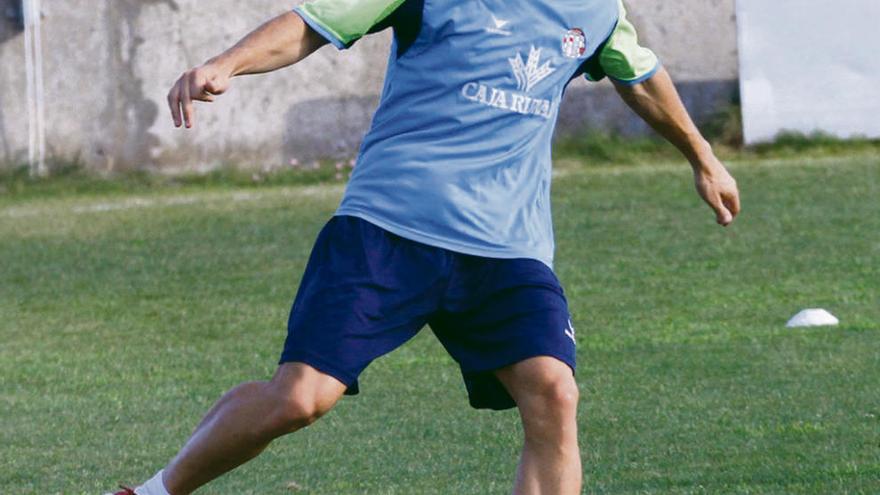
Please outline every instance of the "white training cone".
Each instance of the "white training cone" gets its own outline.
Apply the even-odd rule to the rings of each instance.
[[[839,319],[824,309],[806,309],[801,311],[789,320],[786,326],[790,328],[822,326],[834,326],[839,324]]]

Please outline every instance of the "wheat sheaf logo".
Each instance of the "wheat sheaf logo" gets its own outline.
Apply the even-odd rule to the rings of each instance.
[[[524,63],[521,53],[517,52],[516,57],[508,59],[512,68],[517,84],[518,90],[525,92],[530,92],[532,88],[555,71],[556,69],[552,67],[549,61],[540,66],[541,50],[531,46],[528,58]]]

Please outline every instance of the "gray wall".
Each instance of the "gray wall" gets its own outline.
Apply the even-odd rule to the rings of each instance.
[[[230,93],[212,106],[198,108],[198,129],[188,132],[173,130],[164,103],[166,90],[183,70],[199,63],[227,47],[265,19],[290,7],[290,2],[263,0],[239,1],[152,0],[43,0],[43,34],[48,148],[50,155],[63,158],[77,157],[100,170],[126,167],[209,168],[225,163],[270,168],[287,164],[294,158],[304,161],[326,156],[353,156],[368,123],[382,83],[389,40],[388,32],[361,41],[351,50],[341,53],[328,46],[294,68],[268,75],[238,79]],[[655,49],[680,85],[687,104],[701,121],[728,103],[736,92],[737,63],[734,0],[628,0],[629,8],[646,44]],[[23,37],[10,18],[0,18],[0,163],[20,163],[26,158],[27,134]],[[560,133],[577,132],[587,126],[601,126],[632,135],[646,131],[619,102],[608,84],[577,83],[570,87],[560,122]],[[15,0],[0,0],[0,13],[8,14]]]

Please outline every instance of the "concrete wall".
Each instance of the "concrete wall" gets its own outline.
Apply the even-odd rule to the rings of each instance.
[[[64,158],[77,157],[100,170],[139,166],[203,168],[225,163],[269,167],[326,156],[353,156],[367,126],[381,86],[390,37],[388,32],[362,40],[351,50],[339,53],[329,45],[294,68],[273,74],[236,80],[232,92],[210,107],[199,107],[198,128],[188,133],[172,129],[164,101],[168,88],[183,70],[199,63],[227,47],[264,20],[289,8],[291,2],[268,0],[235,1],[157,0],[43,0],[43,39],[49,154]],[[655,0],[628,0],[631,14],[647,44],[655,49],[681,85],[687,104],[702,119],[730,101],[736,90],[737,63],[734,0],[682,0],[674,3]],[[9,17],[14,0],[0,0],[0,51],[0,163],[21,163],[26,156],[27,134],[23,37]],[[586,126],[602,126],[626,133],[646,132],[619,102],[608,84],[575,83],[568,92],[560,124],[561,132],[575,132]]]

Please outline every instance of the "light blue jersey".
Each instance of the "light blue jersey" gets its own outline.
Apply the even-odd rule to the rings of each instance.
[[[341,49],[349,46],[363,35],[393,26],[395,35],[381,99],[370,130],[364,139],[355,169],[337,214],[357,216],[405,238],[462,253],[491,258],[532,258],[552,266],[554,246],[551,210],[551,142],[563,94],[568,83],[582,74],[595,81],[607,76],[632,84],[648,79],[659,67],[654,53],[640,46],[620,0],[316,0],[295,9],[309,25]]]

